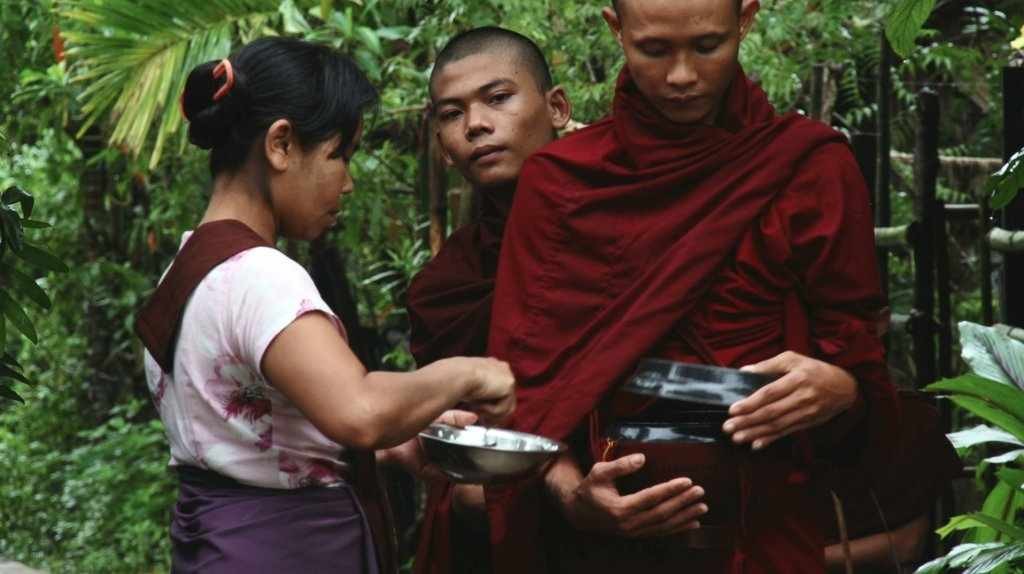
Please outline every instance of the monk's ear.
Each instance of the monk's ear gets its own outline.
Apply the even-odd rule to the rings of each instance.
[[[450,168],[454,167],[454,162],[451,156],[443,144],[440,134],[440,130],[438,129],[434,132],[435,134],[436,142],[442,158],[446,167]]]
[[[282,172],[288,170],[289,162],[295,160],[296,143],[293,129],[289,121],[284,119],[279,119],[268,128],[263,143],[263,151],[271,169]]]
[[[602,15],[614,37],[621,47],[622,43],[621,21],[618,13],[611,6],[606,6],[602,11]]]
[[[559,131],[565,128],[571,118],[572,112],[572,105],[563,87],[559,85],[552,88],[546,93],[546,98],[548,109],[554,129]]]
[[[756,14],[760,8],[760,4],[759,0],[743,0],[741,7],[740,22],[740,37],[741,39],[745,38],[753,26]]]

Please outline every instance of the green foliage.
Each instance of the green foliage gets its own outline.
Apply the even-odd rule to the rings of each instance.
[[[1015,153],[1003,167],[994,174],[986,185],[985,192],[991,197],[990,202],[993,209],[1001,209],[1010,204],[1024,185],[1024,147]]]
[[[1024,346],[992,328],[961,322],[961,342],[964,357],[975,371],[1000,378],[996,381],[973,373],[929,385],[926,390],[948,397],[961,407],[997,427],[977,427],[949,436],[959,448],[971,448],[990,443],[1007,443],[1017,448],[1024,442]],[[966,539],[943,557],[927,563],[916,574],[943,572],[950,568],[968,567],[965,572],[989,572],[1024,563],[1024,489],[1024,470],[1019,466],[1024,450],[1016,449],[1004,455],[987,458],[987,464],[999,466],[994,475],[995,481],[984,502],[981,511],[956,516],[937,532],[943,537],[962,531],[968,531]]]
[[[135,573],[168,566],[169,546],[167,531],[174,491],[166,466],[166,445],[162,427],[158,421],[140,419],[141,402],[132,402],[113,409],[110,418],[98,427],[80,430],[73,435],[69,450],[59,450],[20,431],[0,426],[0,456],[7,468],[0,493],[0,555],[44,567],[52,572],[85,573]],[[48,401],[43,397],[30,395],[30,402]],[[31,414],[42,417],[48,415],[33,407]],[[7,414],[4,422],[11,422],[11,413]]]
[[[895,52],[905,58],[909,55],[914,48],[916,40],[935,5],[935,0],[896,0],[891,9],[886,19],[886,35]]]

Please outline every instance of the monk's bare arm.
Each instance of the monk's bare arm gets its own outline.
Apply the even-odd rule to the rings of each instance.
[[[493,422],[509,415],[514,406],[514,379],[507,364],[494,359],[457,357],[436,362],[414,372],[367,372],[331,322],[322,313],[309,313],[297,319],[277,336],[265,353],[261,365],[264,376],[299,408],[322,433],[338,443],[361,449],[376,449],[392,447],[409,439],[444,412],[460,402],[465,402],[484,419]]]
[[[609,533],[631,538],[665,536],[700,527],[697,518],[707,512],[707,506],[700,502],[704,492],[701,487],[693,485],[690,479],[683,477],[671,480],[625,496],[620,494],[615,484],[616,479],[640,470],[645,462],[643,455],[633,454],[612,461],[596,463],[585,477],[577,461],[569,453],[559,458],[551,467],[545,476],[545,484],[550,495],[567,520],[577,529]]]

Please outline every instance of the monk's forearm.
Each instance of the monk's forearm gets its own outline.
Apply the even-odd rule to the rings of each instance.
[[[578,464],[569,452],[559,457],[551,466],[545,475],[544,479],[546,490],[556,504],[563,510],[570,504],[584,476]]]

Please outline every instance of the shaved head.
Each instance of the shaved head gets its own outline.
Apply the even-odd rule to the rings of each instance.
[[[621,14],[620,9],[621,6],[627,3],[628,0],[612,0],[612,4],[617,13]],[[736,9],[736,13],[740,15],[742,8],[742,4],[743,0],[734,0],[734,4]]]
[[[430,78],[430,96],[434,98],[436,88],[435,83],[441,72],[447,65],[470,56],[487,53],[515,58],[518,64],[524,66],[537,85],[538,90],[545,92],[554,87],[549,68],[544,55],[533,41],[518,33],[498,27],[486,26],[465,31],[452,38],[445,46],[436,59]]]

